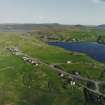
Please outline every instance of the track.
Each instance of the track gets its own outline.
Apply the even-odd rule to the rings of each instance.
[[[99,88],[99,84],[104,83],[105,83],[105,81],[97,81],[86,78],[79,76],[78,76],[68,73],[61,69],[55,67],[55,65],[48,65],[56,71],[64,74],[69,76],[71,78],[72,76],[72,78],[77,80],[87,82],[85,83],[90,82],[91,82],[95,84],[96,88],[95,90],[91,89],[86,86],[81,84],[81,87],[85,88],[90,91],[101,96],[105,97],[105,94],[101,93],[99,90],[100,86]]]
[[[57,67],[54,65],[58,65],[56,64],[48,64],[43,62],[36,58],[33,58],[24,53],[21,53],[21,51],[18,51],[19,54],[23,56],[27,56],[29,58],[34,60],[34,59],[39,61],[40,63],[45,65],[48,66],[54,70],[59,73],[63,73],[63,74],[68,76],[68,78],[72,78],[76,80],[86,82],[84,83],[90,82],[94,83],[96,88],[95,90],[88,88],[86,85],[80,84],[81,87],[85,88],[91,92],[99,95],[105,97],[105,94],[102,93],[98,90],[100,89],[99,84],[105,84],[105,81],[98,81],[87,78],[80,76],[74,75],[64,71],[64,70]],[[9,50],[12,54],[14,52],[10,50]],[[17,53],[16,51],[15,53]],[[13,49],[13,48],[12,47],[12,49]],[[14,51],[15,51],[15,50],[14,49]],[[18,54],[18,56],[19,56],[19,55]],[[5,69],[4,68],[4,70],[5,70]],[[2,69],[2,71],[3,71],[3,70]]]
[[[13,67],[9,66],[8,67],[2,68],[1,67],[0,72],[5,71],[9,69],[13,69]]]

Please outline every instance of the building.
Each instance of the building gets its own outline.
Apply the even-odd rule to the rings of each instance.
[[[71,64],[72,62],[71,61],[67,61],[67,64]]]

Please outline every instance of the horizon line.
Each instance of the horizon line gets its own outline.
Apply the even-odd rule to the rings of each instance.
[[[104,23],[102,24],[77,24],[79,23],[75,24],[71,24],[61,23],[40,23],[28,22],[1,22],[0,25],[4,24],[2,25],[7,24],[11,24],[9,25],[16,24],[43,24],[41,25],[46,24],[52,24],[65,25],[72,25],[70,26],[74,25],[72,26],[76,25],[87,26],[92,26],[105,25]]]

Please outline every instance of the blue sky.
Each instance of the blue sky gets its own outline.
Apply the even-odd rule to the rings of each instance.
[[[54,23],[71,24],[84,24],[88,25],[95,24],[105,24],[105,1],[103,0],[0,0],[0,23]]]

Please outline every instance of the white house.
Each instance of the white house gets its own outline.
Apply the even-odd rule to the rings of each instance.
[[[72,62],[71,61],[67,61],[67,64],[71,64]]]
[[[75,86],[76,85],[75,81],[70,81],[71,86]]]

